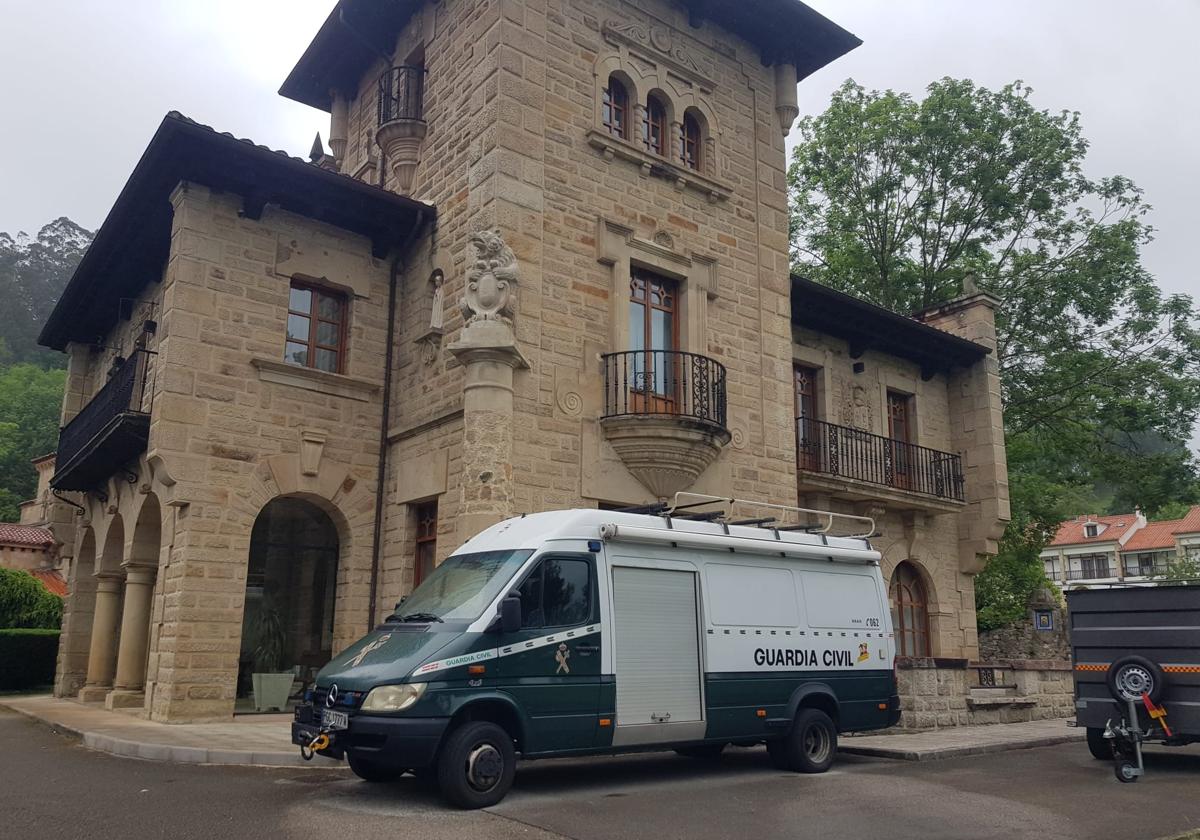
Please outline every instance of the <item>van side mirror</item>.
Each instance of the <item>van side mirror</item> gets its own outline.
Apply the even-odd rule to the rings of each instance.
[[[498,609],[500,620],[500,630],[505,633],[512,633],[520,630],[522,623],[522,617],[521,598],[516,595],[509,595],[501,600]]]

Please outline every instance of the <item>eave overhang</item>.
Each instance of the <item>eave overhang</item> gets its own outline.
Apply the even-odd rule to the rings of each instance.
[[[340,0],[279,89],[282,96],[327,112],[332,108],[332,92],[356,93],[363,74],[380,56],[390,56],[399,33],[422,5],[421,0]],[[796,65],[798,79],[802,79],[860,45],[862,41],[798,0],[683,0],[692,26],[701,27],[706,20],[755,44],[765,65],[788,60]]]
[[[947,373],[956,368],[967,368],[979,362],[991,352],[989,348],[796,275],[791,275],[791,317],[793,325],[847,340],[851,357],[857,358],[869,350],[906,359],[920,365],[923,378],[927,379],[938,373]]]
[[[202,125],[172,111],[163,120],[88,249],[39,335],[38,344],[62,351],[69,342],[99,343],[120,317],[120,299],[135,298],[147,283],[160,281],[169,254],[173,210],[169,195],[182,182],[195,183],[243,197],[243,216],[257,219],[267,203],[369,238],[374,256],[381,258],[408,239],[416,225],[437,215],[434,207]]]

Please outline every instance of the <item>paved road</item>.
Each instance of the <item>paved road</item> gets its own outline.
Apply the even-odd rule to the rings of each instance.
[[[834,770],[822,776],[800,776],[772,770],[762,750],[733,750],[719,766],[663,754],[531,763],[520,768],[513,794],[489,813],[444,810],[434,795],[411,778],[389,786],[368,785],[340,772],[170,765],[96,754],[36,723],[0,709],[0,836],[39,838],[171,838],[175,840],[254,837],[446,840],[470,837],[485,840],[569,838],[576,840],[646,837],[654,840],[728,838],[920,838],[1011,838],[1119,840],[1160,837],[1200,826],[1200,747],[1154,751],[1147,778],[1135,785],[1119,785],[1106,765],[1093,761],[1080,744],[918,764],[846,755]]]

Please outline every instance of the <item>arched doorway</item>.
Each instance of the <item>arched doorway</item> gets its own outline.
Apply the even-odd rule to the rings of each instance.
[[[236,711],[251,711],[263,707],[264,685],[270,681],[279,692],[286,684],[288,696],[294,700],[331,656],[339,540],[336,525],[322,509],[300,498],[282,497],[269,502],[258,515],[252,530],[246,584],[238,678]],[[293,679],[258,680],[260,686],[259,703],[255,704],[255,674],[290,674]]]
[[[928,657],[932,655],[931,651],[927,591],[918,571],[912,563],[905,561],[897,565],[893,574],[890,592],[893,626],[896,642],[896,652],[897,656]]]

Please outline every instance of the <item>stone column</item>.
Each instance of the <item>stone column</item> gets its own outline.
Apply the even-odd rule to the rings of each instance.
[[[156,571],[151,567],[128,566],[114,689],[106,698],[106,706],[110,708],[141,706],[144,700],[142,692],[144,685],[152,598]]]
[[[465,327],[458,341],[447,348],[466,369],[464,389],[464,442],[462,459],[461,500],[458,519],[458,536],[461,541],[491,525],[513,515],[513,382],[515,369],[529,367],[516,345],[511,327],[500,322],[480,321]]]
[[[467,321],[457,341],[447,348],[465,368],[464,399],[464,436],[460,506],[457,524],[460,541],[513,514],[514,493],[513,470],[513,371],[530,367],[517,347],[513,326],[518,280],[518,264],[512,251],[496,231],[480,231],[471,237],[465,290],[460,306]]]
[[[114,651],[119,617],[119,598],[121,579],[115,576],[98,576],[85,686],[79,692],[78,699],[85,702],[102,701],[112,688],[115,665]]]

